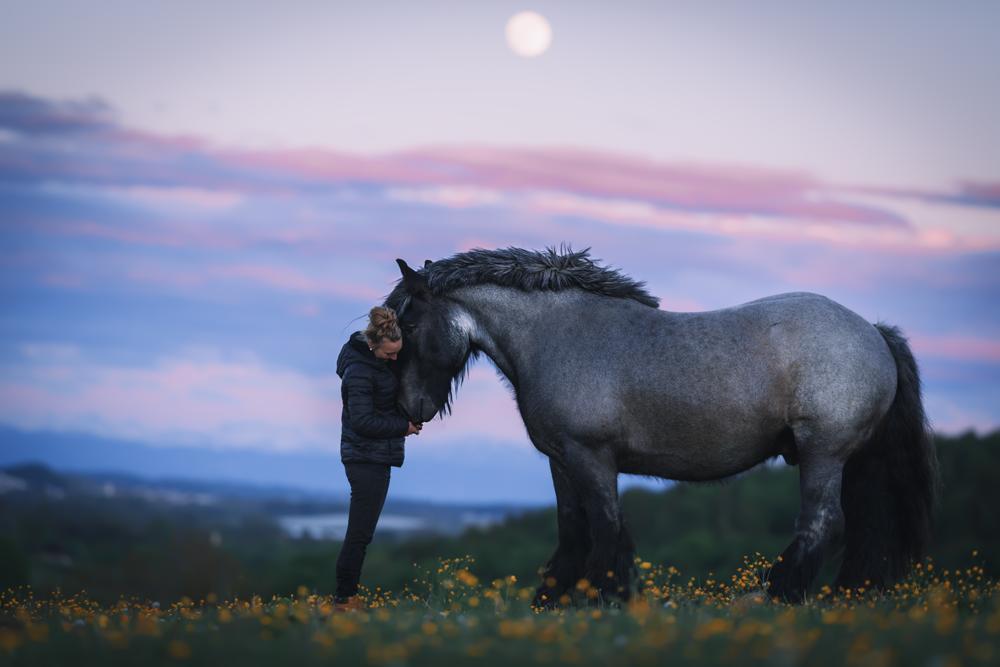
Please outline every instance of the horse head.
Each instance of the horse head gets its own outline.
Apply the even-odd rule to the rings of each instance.
[[[464,326],[459,307],[445,296],[432,294],[425,272],[431,263],[428,259],[421,271],[414,270],[401,259],[396,259],[403,276],[387,302],[395,304],[397,315],[403,334],[403,345],[395,365],[400,381],[398,403],[403,412],[414,422],[426,421],[442,411],[450,412],[450,403],[453,393],[453,382],[465,369],[472,349],[468,328]]]

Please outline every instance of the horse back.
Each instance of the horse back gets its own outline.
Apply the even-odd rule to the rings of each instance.
[[[623,471],[655,474],[678,479],[714,478],[738,472],[778,454],[790,425],[804,419],[855,421],[868,418],[863,412],[881,409],[891,401],[895,379],[895,364],[877,329],[858,314],[822,295],[801,292],[781,294],[714,311],[680,313],[645,308],[627,312],[632,324],[601,322],[601,312],[591,309],[587,320],[598,328],[614,326],[616,336],[576,335],[574,357],[549,359],[561,367],[550,369],[550,377],[561,377],[563,392],[551,388],[541,393],[551,404],[541,407],[547,422],[574,434],[577,439],[609,444],[617,449]],[[575,391],[567,392],[564,385],[571,374]]]

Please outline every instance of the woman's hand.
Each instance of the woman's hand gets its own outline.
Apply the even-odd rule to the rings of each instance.
[[[407,431],[406,436],[412,435],[419,434],[422,428],[423,423],[415,424],[411,421],[408,426],[408,430]]]

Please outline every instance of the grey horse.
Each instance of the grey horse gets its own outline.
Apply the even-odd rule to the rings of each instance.
[[[632,473],[685,481],[713,480],[732,476],[778,456],[800,469],[800,506],[793,539],[770,570],[766,588],[771,597],[802,602],[824,558],[840,546],[844,557],[834,586],[880,588],[903,577],[928,543],[938,480],[934,442],[923,410],[918,366],[899,328],[871,322],[820,294],[795,291],[708,312],[668,312],[637,282],[592,260],[587,251],[547,248],[540,251],[512,248],[490,250],[478,248],[414,268],[397,259],[402,275],[384,303],[397,311],[406,341],[396,367],[400,378],[399,406],[415,423],[450,413],[452,399],[472,358],[485,353],[509,384],[532,444],[548,457],[557,500],[558,546],[545,566],[533,604],[550,607],[583,577],[596,589],[598,603],[628,601],[636,578],[634,546],[619,504],[617,474]]]

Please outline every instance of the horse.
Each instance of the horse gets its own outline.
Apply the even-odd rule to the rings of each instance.
[[[532,445],[548,457],[557,503],[558,545],[543,568],[532,605],[549,608],[583,578],[593,592],[587,600],[619,606],[630,599],[637,572],[634,546],[619,503],[617,474],[629,473],[681,481],[706,481],[730,477],[778,457],[799,468],[800,504],[792,541],[774,562],[763,584],[771,599],[802,603],[824,559],[840,550],[843,555],[835,587],[881,589],[904,577],[928,546],[938,485],[937,460],[930,426],[924,412],[917,363],[899,327],[872,323],[822,294],[791,291],[704,313],[664,311],[644,285],[590,257],[589,249],[476,248],[414,268],[397,258],[401,274],[383,304],[396,310],[406,340],[395,367],[400,379],[398,406],[414,423],[451,413],[451,403],[472,359],[487,355],[512,391]]]

